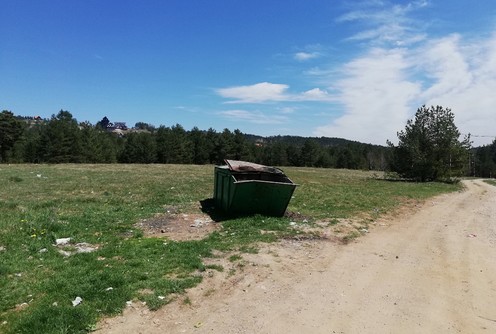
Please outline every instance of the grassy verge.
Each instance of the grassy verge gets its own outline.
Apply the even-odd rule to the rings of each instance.
[[[488,179],[490,180],[484,180],[484,182],[491,185],[496,186],[496,180]]]
[[[120,313],[128,300],[142,300],[153,310],[168,302],[171,296],[197,284],[202,280],[198,273],[205,270],[204,259],[212,255],[212,250],[253,250],[253,242],[269,242],[294,233],[288,219],[257,216],[223,221],[221,231],[214,232],[202,240],[177,242],[156,238],[143,238],[143,232],[133,226],[139,220],[163,213],[172,207],[179,212],[192,213],[199,211],[199,201],[210,198],[213,192],[213,166],[157,165],[0,165],[0,287],[0,332],[11,333],[57,333],[84,333],[92,330],[100,316]],[[458,190],[459,186],[433,183],[423,184],[381,181],[375,178],[373,173],[350,171],[301,168],[286,168],[286,173],[299,185],[288,209],[315,220],[347,218],[362,214],[377,216],[398,206],[408,199],[421,199],[444,192]],[[96,248],[94,252],[63,256],[54,245],[56,239],[71,237],[71,245],[62,248],[70,253],[75,244],[84,243]],[[77,297],[83,298],[81,304],[73,306],[72,302]]]

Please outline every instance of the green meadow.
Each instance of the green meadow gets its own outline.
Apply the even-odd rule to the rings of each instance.
[[[239,258],[246,251],[253,251],[260,242],[271,242],[294,235],[295,216],[298,224],[364,217],[374,219],[393,211],[411,200],[421,200],[444,192],[457,191],[462,187],[456,184],[395,182],[384,180],[381,173],[375,172],[291,167],[282,169],[298,186],[288,207],[293,216],[279,218],[259,216],[232,218],[220,222],[221,228],[199,240],[177,241],[148,237],[135,224],[141,220],[162,215],[169,210],[185,214],[201,214],[200,202],[213,196],[213,166],[177,165],[127,165],[123,164],[95,165],[57,165],[0,165],[0,329],[1,333],[82,333],[91,332],[101,317],[119,314],[126,306],[126,301],[143,301],[152,311],[169,302],[173,297],[200,283],[202,279],[200,273],[208,268],[203,262],[217,252],[237,252]],[[96,247],[93,252],[74,253],[74,245],[83,243]],[[54,246],[56,239],[72,238],[66,246]],[[75,307],[72,303],[77,296],[83,301]],[[63,255],[60,249],[72,255]]]

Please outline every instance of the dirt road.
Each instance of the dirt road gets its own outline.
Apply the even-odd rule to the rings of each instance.
[[[203,284],[157,312],[151,312],[140,306],[135,305],[127,308],[123,316],[103,321],[97,333],[376,333],[496,333],[496,188],[478,180],[466,182],[466,191],[433,198],[411,213],[378,223],[369,234],[348,245],[319,241],[286,241],[277,245],[268,245],[257,255],[246,255],[243,269],[231,276],[226,273],[213,272]]]

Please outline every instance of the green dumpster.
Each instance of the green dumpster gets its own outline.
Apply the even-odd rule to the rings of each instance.
[[[257,213],[272,216],[283,216],[294,191],[297,185],[290,180],[280,169],[251,163],[242,161],[230,160],[226,160],[227,166],[215,166],[214,183],[214,198],[216,207],[229,214],[255,214]]]

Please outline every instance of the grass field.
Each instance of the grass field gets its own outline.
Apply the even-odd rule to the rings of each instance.
[[[205,270],[204,259],[213,256],[213,251],[254,251],[257,242],[270,242],[296,233],[289,219],[258,216],[240,218],[223,221],[221,229],[212,233],[201,240],[172,241],[161,238],[145,238],[142,231],[135,226],[138,221],[162,214],[172,209],[179,213],[192,214],[201,212],[199,201],[213,197],[213,166],[157,165],[115,165],[0,165],[0,333],[83,333],[91,331],[101,316],[117,314],[126,306],[126,301],[142,300],[153,310],[168,302],[173,294],[179,294],[202,281],[198,273]],[[380,180],[378,173],[356,171],[300,168],[284,168],[286,174],[299,185],[287,209],[310,221],[346,219],[358,216],[373,219],[392,210],[411,199],[423,199],[440,193],[458,190],[461,186],[436,183],[422,184]],[[71,243],[62,249],[70,253],[78,242],[98,247],[96,251],[65,256],[54,245],[56,239],[71,237]],[[80,296],[84,302],[74,307],[71,301]]]

